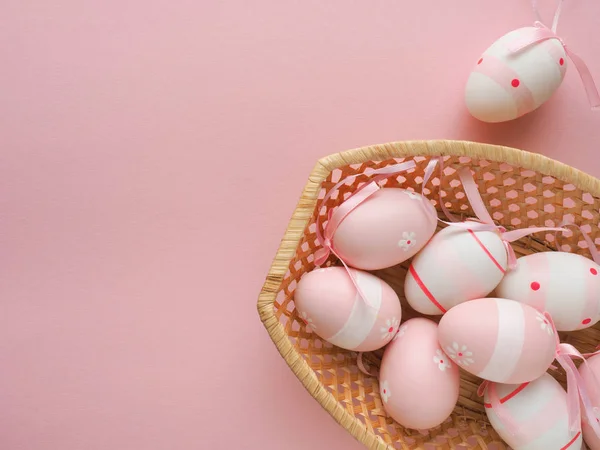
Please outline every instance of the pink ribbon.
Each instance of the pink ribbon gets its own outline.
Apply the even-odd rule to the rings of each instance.
[[[574,223],[568,221],[564,221],[558,226],[563,227],[573,227],[577,229],[581,234],[587,244],[589,250],[591,255],[592,259],[595,263],[600,265],[600,253],[597,248],[595,244],[586,232],[582,228],[582,227]],[[558,242],[558,236],[555,236],[557,249],[560,251],[560,246]]]
[[[567,378],[567,403],[570,431],[574,435],[581,431],[581,406],[583,405],[585,419],[599,438],[600,436],[600,424],[596,421],[595,410],[592,404],[582,378],[573,361],[574,358],[582,359],[585,365],[587,363],[584,356],[572,344],[561,343],[554,323],[550,314],[546,312],[544,315],[551,326],[556,338],[556,348],[555,359],[565,371]],[[512,415],[504,405],[495,390],[495,383],[484,381],[477,391],[480,396],[487,390],[491,406],[497,416],[511,435],[518,436],[520,430]]]
[[[592,109],[600,108],[600,95],[594,81],[592,74],[582,58],[577,55],[570,50],[562,39],[556,33],[558,22],[560,16],[562,5],[562,0],[560,0],[554,18],[552,28],[549,28],[542,23],[537,7],[537,2],[533,0],[533,7],[538,19],[535,23],[535,28],[528,30],[509,45],[509,52],[516,53],[537,43],[550,39],[555,39],[559,41],[563,47],[567,55],[574,64],[579,74],[582,81]]]
[[[528,235],[543,231],[566,231],[566,228],[556,227],[535,227],[525,228],[508,231],[502,226],[496,224],[487,209],[479,192],[478,187],[473,177],[469,168],[465,167],[459,169],[459,176],[468,200],[478,220],[469,219],[463,222],[459,221],[446,207],[440,198],[440,204],[443,211],[450,222],[443,222],[448,225],[461,228],[472,231],[495,231],[499,233],[507,252],[508,258],[508,265],[510,269],[514,269],[517,263],[517,259],[513,249],[511,243]]]
[[[315,264],[319,266],[326,262],[330,254],[334,254],[342,263],[346,270],[359,294],[368,306],[373,306],[369,299],[365,296],[345,261],[340,256],[336,251],[333,244],[333,237],[337,229],[344,219],[354,210],[368,199],[380,189],[379,182],[385,179],[416,167],[416,163],[413,160],[389,166],[374,171],[369,175],[376,175],[371,181],[360,188],[350,197],[339,205],[335,211],[329,210],[328,215],[328,221],[322,234],[321,229],[320,217],[317,218],[316,229],[317,237],[322,246],[315,254]],[[430,160],[426,168],[422,185],[422,192],[430,178],[440,158]],[[340,181],[327,193],[323,200],[322,204],[325,204],[333,194],[344,184],[351,180],[353,181],[359,174],[352,175]]]

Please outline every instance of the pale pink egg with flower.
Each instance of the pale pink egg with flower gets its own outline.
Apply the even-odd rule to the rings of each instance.
[[[401,320],[402,312],[398,296],[388,284],[372,274],[354,269],[349,269],[352,276],[369,302],[369,305],[359,293],[348,273],[342,266],[316,269],[304,275],[297,285],[294,296],[294,302],[300,318],[306,325],[307,331],[311,331],[334,345],[345,349],[359,351],[372,351],[384,346],[396,335]]]
[[[460,379],[458,368],[442,350],[438,342],[438,327],[434,322],[423,318],[415,318],[404,323],[397,336],[387,347],[382,358],[379,378],[380,382],[380,393],[386,413],[404,427],[422,430],[434,427],[442,423],[450,416],[458,400]]]
[[[498,284],[506,272],[508,256],[506,248],[498,232],[494,231],[475,231],[453,226],[449,226],[436,234],[425,247],[416,255],[409,268],[404,284],[405,296],[411,307],[422,314],[439,315],[460,303],[470,300],[487,296]]]
[[[339,225],[332,239],[333,246],[337,254],[350,266],[365,270],[375,270],[394,266],[414,256],[429,240],[435,231],[437,222],[437,215],[434,207],[427,198],[418,193],[398,188],[382,188],[349,213]]]
[[[582,432],[570,430],[567,394],[561,385],[549,374],[545,373],[540,377],[528,383],[516,384],[506,384],[490,383],[486,390],[484,398],[486,413],[491,425],[505,442],[515,450],[535,450],[540,449],[580,450],[582,446]],[[496,400],[495,406],[491,400],[491,394],[495,390]],[[508,416],[513,423],[507,423],[501,419]],[[504,409],[504,415],[497,412],[499,407]]]
[[[600,266],[593,261],[581,255],[565,252],[539,252],[519,258],[517,262],[517,267],[506,274],[496,290],[497,296],[518,301],[529,305],[541,312],[550,312],[556,327],[559,331],[571,331],[591,327],[600,320]]]
[[[579,370],[585,388],[596,416],[596,420],[600,423],[600,354],[587,358],[587,364],[580,365]],[[584,440],[591,450],[600,450],[600,439],[588,424],[587,419],[584,414],[582,422]]]
[[[515,119],[534,110],[550,98],[562,83],[566,72],[567,56],[561,43],[556,39],[550,39],[533,44],[518,52],[512,52],[510,47],[515,41],[536,31],[535,27],[525,27],[510,32],[493,43],[479,58],[467,82],[465,96],[467,108],[474,117],[485,122],[501,122]]]
[[[474,300],[458,305],[447,312],[442,318],[439,325],[439,340],[443,350],[448,354],[455,363],[470,373],[486,380],[502,383],[524,383],[540,377],[549,367],[555,358],[557,345],[555,333],[549,320],[543,315],[530,306],[511,300],[496,298],[485,298]]]

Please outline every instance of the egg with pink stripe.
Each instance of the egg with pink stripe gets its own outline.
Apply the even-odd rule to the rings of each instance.
[[[557,343],[553,328],[548,319],[530,306],[511,300],[496,298],[486,298],[471,301],[458,305],[447,312],[442,318],[439,325],[439,338],[441,346],[454,362],[470,373],[486,380],[502,383],[524,383],[539,377],[548,369],[555,357]]]
[[[567,394],[561,385],[549,374],[545,373],[539,378],[528,383],[518,384],[509,384],[489,383],[484,398],[486,413],[491,425],[505,442],[515,450],[552,450],[580,450],[582,446],[582,431],[571,431],[569,425]],[[500,419],[508,416],[516,428],[511,432],[510,425]],[[496,403],[492,404],[491,392],[495,392]],[[497,412],[498,408],[502,408],[504,414]]]
[[[465,96],[467,108],[474,117],[485,122],[501,122],[515,119],[536,109],[551,97],[561,84],[566,72],[567,56],[562,44],[556,39],[549,39],[531,45],[515,53],[511,51],[510,45],[535,31],[536,27],[525,27],[510,32],[497,40],[479,58],[467,82]]]
[[[565,252],[539,252],[519,258],[515,269],[506,274],[496,290],[497,296],[514,300],[527,304],[542,312],[546,311],[550,313],[558,331],[571,331],[591,327],[600,320],[600,266],[593,261],[581,255]]]
[[[589,396],[590,401],[596,415],[596,420],[600,423],[600,353],[587,359],[587,364],[583,364],[578,368],[585,388]],[[584,414],[582,423],[584,440],[591,450],[600,450],[600,439],[589,425]]]
[[[385,346],[395,335],[398,330],[402,313],[399,298],[392,288],[382,280],[372,274],[354,269],[349,270],[361,291],[368,300],[368,304],[360,294],[346,270],[342,267],[331,267],[313,270],[302,277],[295,290],[294,301],[300,317],[305,323],[307,331],[311,331],[334,345],[345,349],[359,351],[372,351]]]
[[[454,306],[466,301],[487,296],[498,284],[506,272],[508,255],[506,248],[498,232],[466,230],[458,227],[449,226],[436,234],[425,247],[413,260],[406,275],[404,288],[407,301],[418,312],[429,315],[441,315]]]

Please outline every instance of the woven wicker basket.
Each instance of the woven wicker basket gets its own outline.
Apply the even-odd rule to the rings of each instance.
[[[323,205],[321,200],[328,189],[340,178],[410,159],[417,163],[416,169],[386,181],[385,186],[400,186],[420,190],[424,168],[431,157],[445,155],[445,177],[433,179],[425,193],[432,199],[438,198],[439,188],[449,210],[460,215],[473,216],[455,171],[458,166],[469,166],[474,170],[481,194],[495,220],[506,227],[557,226],[565,217],[582,226],[596,243],[600,243],[599,215],[600,203],[600,181],[568,166],[539,155],[500,146],[456,141],[422,141],[392,143],[353,150],[321,159],[312,172],[288,227],[258,300],[258,309],[261,319],[282,356],[308,391],[332,417],[369,448],[380,450],[403,449],[490,449],[503,450],[507,448],[488,423],[481,400],[476,393],[480,380],[462,371],[459,402],[451,418],[440,426],[425,433],[404,428],[385,415],[379,393],[377,377],[363,374],[356,365],[356,353],[340,349],[307,332],[294,307],[293,296],[296,284],[302,275],[314,268],[313,252],[320,247],[315,234],[315,219],[319,213],[324,221],[327,209],[336,206],[358,188],[369,177],[357,176],[352,184],[344,185],[336,196]],[[557,243],[553,234],[535,235],[513,244],[517,255],[556,249],[590,255],[581,236],[576,232],[568,234]],[[375,273],[394,288],[403,302],[403,320],[418,316],[406,303],[402,289],[407,263]],[[561,334],[562,341],[572,343],[582,352],[592,351],[600,341],[600,325],[586,330]],[[382,351],[365,355],[365,362],[376,375]],[[564,374],[557,372],[555,376],[564,385]],[[327,264],[336,264],[332,258]]]

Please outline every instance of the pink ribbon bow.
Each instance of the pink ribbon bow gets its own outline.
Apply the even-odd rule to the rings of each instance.
[[[477,186],[469,168],[464,167],[459,170],[459,176],[468,200],[478,220],[469,219],[463,222],[454,216],[446,207],[443,201],[440,198],[440,205],[444,213],[451,222],[443,222],[448,225],[468,230],[469,232],[482,231],[495,231],[499,233],[507,252],[508,258],[508,268],[513,269],[516,267],[517,259],[513,249],[511,243],[528,235],[543,231],[568,231],[564,228],[560,227],[535,227],[525,228],[508,231],[502,226],[496,224],[487,209],[480,194]]]
[[[600,95],[594,81],[592,74],[582,58],[577,55],[570,50],[562,39],[556,33],[557,26],[561,11],[562,5],[562,0],[560,0],[553,22],[552,29],[542,23],[537,7],[537,2],[533,0],[533,7],[538,19],[535,23],[535,28],[529,30],[520,36],[508,46],[511,53],[516,53],[537,43],[550,39],[555,39],[559,41],[563,47],[567,55],[574,64],[581,78],[592,109],[600,108]]]
[[[373,171],[370,175],[376,175],[371,181],[360,188],[350,197],[339,205],[335,211],[329,210],[327,223],[322,234],[321,227],[320,217],[317,218],[316,227],[316,234],[318,239],[322,246],[315,254],[315,264],[319,266],[325,263],[332,252],[342,263],[350,277],[358,293],[368,306],[373,306],[369,299],[363,293],[347,265],[343,259],[336,251],[333,244],[333,237],[337,229],[343,220],[354,210],[373,195],[380,189],[379,182],[385,179],[416,167],[415,162],[413,160],[389,166]],[[424,190],[425,186],[433,173],[440,157],[431,160],[426,167],[422,185],[422,190]],[[337,183],[324,197],[322,204],[325,204],[338,189],[344,184],[351,180],[353,181],[358,175],[352,175]]]
[[[584,364],[587,364],[584,356],[571,344],[561,343],[555,326],[551,316],[547,311],[544,315],[551,326],[556,338],[556,348],[555,359],[565,371],[567,378],[567,403],[569,423],[569,428],[573,436],[581,432],[581,407],[583,406],[586,421],[598,437],[600,437],[600,425],[596,419],[596,408],[592,404],[582,378],[572,358],[582,359]],[[477,391],[481,397],[487,389],[490,406],[494,411],[500,421],[511,435],[521,439],[525,438],[526,430],[521,430],[510,412],[504,404],[507,399],[500,399],[496,391],[495,383],[484,381]],[[524,383],[514,392],[518,392],[529,383]]]

